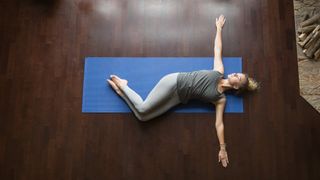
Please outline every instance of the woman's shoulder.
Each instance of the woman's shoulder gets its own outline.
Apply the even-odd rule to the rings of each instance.
[[[210,73],[212,77],[217,78],[223,78],[224,76],[222,73],[216,70],[210,70],[210,72],[208,73]]]
[[[224,74],[217,70],[211,69],[212,70],[206,69],[201,69],[199,70],[187,71],[183,72],[179,72],[179,74],[191,74],[206,73],[211,73],[217,76],[223,77]]]
[[[221,104],[226,103],[227,99],[225,95],[223,94],[221,94],[218,99],[212,102],[214,104]]]
[[[220,75],[224,75],[224,74],[217,70],[213,69],[214,70],[210,70]]]

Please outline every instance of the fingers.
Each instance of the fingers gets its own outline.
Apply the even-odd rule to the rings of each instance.
[[[226,20],[227,19],[223,16],[225,15],[220,15],[219,18],[216,18],[216,23],[221,23],[222,26],[225,22]]]
[[[227,167],[228,163],[229,163],[228,157],[221,158],[223,157],[219,156],[219,162],[221,162],[223,166],[223,167]]]
[[[219,162],[218,160],[219,163],[221,160],[220,155],[218,155]]]
[[[222,163],[224,167],[227,167],[227,163],[226,160],[223,160]]]
[[[221,23],[224,24],[226,20],[224,17],[222,20],[221,18]]]
[[[223,166],[226,167],[227,165],[227,161],[228,160],[224,159],[221,161]]]

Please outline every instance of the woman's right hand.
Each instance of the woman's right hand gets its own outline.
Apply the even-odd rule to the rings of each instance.
[[[224,16],[222,15],[221,14],[219,18],[216,18],[216,27],[221,30],[223,27],[226,20]]]
[[[225,167],[227,167],[228,162],[229,164],[228,156],[226,150],[220,150],[219,153],[218,157],[219,159],[219,163],[221,160],[222,165]]]

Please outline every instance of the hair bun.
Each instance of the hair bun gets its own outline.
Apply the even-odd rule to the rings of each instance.
[[[254,79],[250,77],[248,79],[248,83],[247,90],[250,91],[254,91],[260,89],[260,83],[259,83]]]

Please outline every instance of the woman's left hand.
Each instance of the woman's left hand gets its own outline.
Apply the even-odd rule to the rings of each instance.
[[[222,29],[225,23],[226,19],[223,15],[220,15],[219,18],[216,18],[216,26],[218,29]]]
[[[218,157],[219,159],[219,163],[221,161],[223,166],[226,167],[227,167],[228,162],[229,164],[228,156],[226,150],[220,150],[219,153]]]

